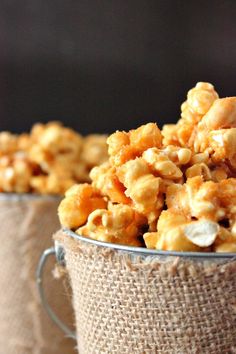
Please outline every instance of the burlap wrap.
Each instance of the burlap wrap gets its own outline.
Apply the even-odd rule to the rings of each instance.
[[[0,250],[0,354],[68,354],[73,353],[74,342],[63,337],[63,333],[55,327],[40,304],[36,287],[35,276],[36,267],[41,253],[52,244],[51,236],[59,227],[57,215],[58,198],[49,197],[6,195],[0,195],[0,233],[1,237]],[[65,311],[61,305],[69,302],[65,298],[65,289],[60,288],[59,281],[54,280],[51,274],[53,263],[45,281],[48,288],[48,300],[66,321],[73,322],[69,306]]]
[[[236,260],[196,260],[179,257],[136,256],[72,239],[64,233],[60,232],[54,236],[64,246],[67,268],[71,281],[73,293],[73,302],[76,318],[79,354],[108,354],[112,353],[123,354],[149,354],[153,353],[184,354],[223,354],[236,353]]]

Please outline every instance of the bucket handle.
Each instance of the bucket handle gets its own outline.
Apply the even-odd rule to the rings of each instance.
[[[75,340],[77,340],[75,332],[72,331],[67,325],[63,323],[52,309],[47,300],[45,295],[44,288],[43,278],[44,270],[46,263],[50,256],[54,256],[58,260],[57,261],[61,266],[65,266],[64,251],[63,247],[59,245],[55,245],[57,246],[45,250],[41,256],[38,265],[36,273],[36,279],[38,291],[42,305],[51,319],[66,335],[66,336],[71,338]]]

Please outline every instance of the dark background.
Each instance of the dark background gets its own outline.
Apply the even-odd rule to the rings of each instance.
[[[116,129],[130,129],[148,121],[156,121],[161,125],[165,122],[178,120],[180,105],[185,98],[187,90],[198,81],[211,81],[222,97],[236,94],[235,80],[236,58],[236,1],[188,1],[108,0],[104,1],[54,0],[0,0],[0,130],[27,131],[33,123],[38,121],[59,120],[83,133],[94,132],[111,132]]]

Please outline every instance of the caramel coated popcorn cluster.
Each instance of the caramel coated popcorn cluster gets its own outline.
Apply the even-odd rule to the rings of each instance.
[[[218,95],[211,84],[201,82],[188,92],[187,99],[181,106],[181,117],[177,123],[166,125],[160,131],[155,123],[149,123],[129,132],[118,131],[107,138],[109,157],[109,161],[92,169],[90,175],[92,183],[71,187],[59,207],[59,216],[62,225],[74,230],[81,235],[103,241],[138,246],[168,251],[197,251],[236,252],[236,97],[232,97],[219,99]]]
[[[32,193],[31,192],[43,194],[64,194],[67,189],[76,183],[90,181],[89,174],[92,167],[101,163],[108,159],[106,139],[106,135],[91,135],[83,137],[71,129],[63,127],[59,122],[51,122],[47,124],[36,124],[32,129],[30,134],[15,135],[5,132],[0,133],[0,192]]]

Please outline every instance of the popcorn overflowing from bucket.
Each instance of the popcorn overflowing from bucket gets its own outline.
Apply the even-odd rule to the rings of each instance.
[[[91,181],[91,193],[83,193],[88,184],[70,188],[59,207],[59,217],[62,225],[75,231],[81,235],[103,241],[170,251],[193,251],[236,252],[236,97],[220,98],[211,84],[201,82],[188,92],[187,99],[181,106],[181,117],[177,123],[165,125],[161,131],[155,123],[149,123],[129,132],[118,131],[108,137],[107,141],[108,145],[109,161],[93,168],[90,173]],[[98,200],[102,207],[94,204],[94,198]]]

